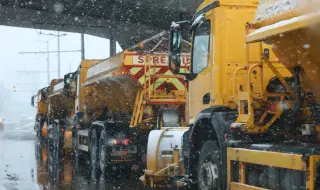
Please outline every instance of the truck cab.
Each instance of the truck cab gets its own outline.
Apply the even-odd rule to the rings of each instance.
[[[37,108],[37,112],[35,120],[35,124],[34,128],[37,133],[38,138],[41,139],[47,136],[46,125],[46,121],[48,110],[48,103],[47,98],[48,88],[46,87],[41,89],[40,89],[37,94],[31,97],[31,106]]]

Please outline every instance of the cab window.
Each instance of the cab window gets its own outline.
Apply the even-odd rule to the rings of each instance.
[[[194,32],[193,46],[192,57],[192,72],[196,74],[200,72],[205,68],[207,67],[208,63],[209,54],[210,40],[210,24],[209,20],[205,20]]]

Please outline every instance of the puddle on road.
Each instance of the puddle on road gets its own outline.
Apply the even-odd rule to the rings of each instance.
[[[137,176],[130,176],[130,179],[125,178],[123,175],[119,177],[107,177],[95,171],[91,171],[88,164],[87,164],[82,161],[75,162],[70,153],[54,151],[49,149],[43,144],[38,142],[32,126],[21,126],[17,125],[13,126],[7,127],[4,132],[0,132],[0,190],[84,190],[88,189],[97,190],[136,190],[137,184]]]
[[[121,190],[137,190],[137,181],[136,176],[130,176],[127,179],[122,176],[120,177],[102,175],[100,172],[94,171],[90,171],[89,166],[83,160],[75,161],[72,157],[71,153],[53,151],[38,143],[36,149],[37,168],[36,175],[36,179],[40,189],[65,190],[69,189],[82,190],[92,189],[93,190],[112,190],[116,189]]]

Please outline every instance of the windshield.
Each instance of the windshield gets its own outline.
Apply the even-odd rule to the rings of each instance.
[[[192,72],[196,74],[200,72],[205,68],[207,67],[208,63],[209,52],[210,42],[210,23],[207,19],[207,21],[205,21],[196,28],[194,32],[193,46],[192,57]]]

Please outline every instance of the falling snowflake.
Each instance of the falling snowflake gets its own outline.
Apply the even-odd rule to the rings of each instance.
[[[64,8],[64,5],[60,4],[61,3],[57,3],[53,5],[53,8],[55,12],[59,13],[63,12]]]
[[[304,43],[303,48],[308,49],[309,49],[311,45],[309,44],[305,44]]]

